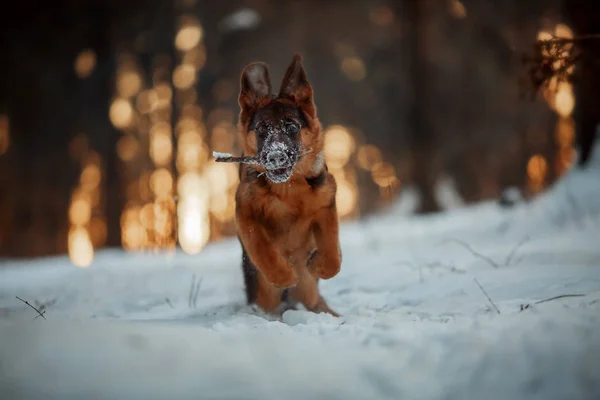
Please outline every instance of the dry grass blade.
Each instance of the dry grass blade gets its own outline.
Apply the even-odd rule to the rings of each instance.
[[[497,312],[499,315],[500,313],[500,311],[488,294],[484,289],[480,283],[478,282],[476,278],[474,278],[475,283],[477,284],[483,293],[487,298],[490,303],[494,308]]]
[[[452,242],[459,244],[466,248],[469,251],[475,256],[485,261],[493,267],[495,268],[499,268],[499,265],[495,261],[488,257],[476,251],[468,244],[464,242],[457,239],[447,239],[440,243],[441,244]]]
[[[34,318],[35,319],[41,316],[45,321],[46,319],[44,315],[46,311],[42,312],[35,307],[29,303],[29,302],[22,299],[17,296],[15,296],[16,298],[24,303],[36,311],[38,314],[39,315]]]

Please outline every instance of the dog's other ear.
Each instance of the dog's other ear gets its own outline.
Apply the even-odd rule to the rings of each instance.
[[[250,113],[255,111],[261,99],[268,98],[271,94],[271,85],[269,77],[267,65],[260,62],[248,64],[243,71],[241,76],[239,100],[238,101],[242,111]]]
[[[313,99],[313,90],[307,79],[306,73],[302,65],[302,58],[300,54],[295,53],[291,65],[289,66],[283,79],[281,85],[279,96],[293,98],[297,106],[313,118],[316,118],[316,110]]]

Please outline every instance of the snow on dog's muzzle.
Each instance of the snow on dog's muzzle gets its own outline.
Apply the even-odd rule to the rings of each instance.
[[[269,180],[275,183],[279,183],[286,182],[291,176],[297,160],[297,151],[292,147],[281,141],[271,140],[264,144],[261,161],[266,170],[266,175]]]

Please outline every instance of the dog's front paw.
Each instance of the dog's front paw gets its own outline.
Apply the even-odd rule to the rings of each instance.
[[[338,274],[340,270],[341,264],[341,260],[339,256],[329,257],[324,256],[323,253],[318,251],[319,250],[314,250],[309,257],[307,261],[307,266],[309,270],[312,275],[318,278],[324,279],[328,279],[332,278]]]
[[[297,275],[294,269],[290,268],[286,268],[279,271],[273,271],[266,276],[267,280],[273,285],[279,288],[290,288],[296,286],[298,280]]]

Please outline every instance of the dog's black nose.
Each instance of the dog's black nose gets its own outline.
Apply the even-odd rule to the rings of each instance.
[[[271,169],[281,168],[289,166],[289,159],[285,152],[281,151],[270,151],[267,156],[267,167]]]

